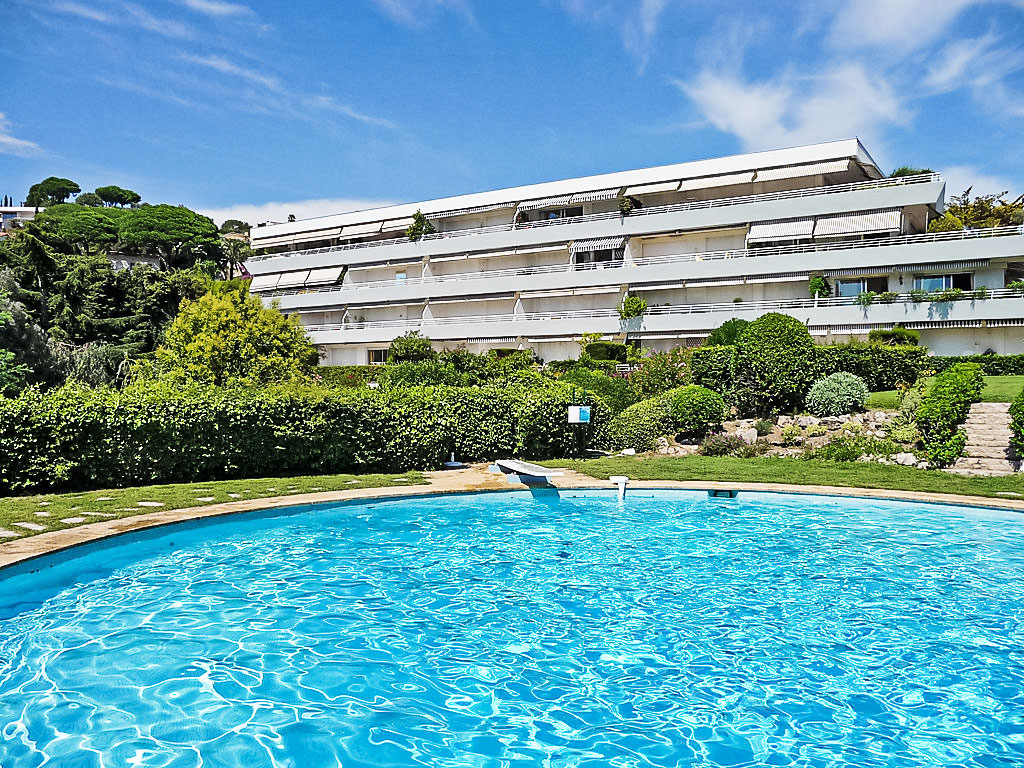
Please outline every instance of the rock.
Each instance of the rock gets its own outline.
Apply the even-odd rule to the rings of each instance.
[[[670,443],[667,437],[662,436],[656,439],[655,447],[657,451],[662,453],[667,452],[670,445]]]
[[[886,438],[888,434],[885,430],[881,429],[874,431],[874,436],[878,437],[879,438]]]
[[[632,448],[627,448],[620,451],[621,455],[630,456],[636,455],[636,450]]]
[[[922,461],[917,464],[917,468],[920,469],[928,469],[929,465],[927,461]]]
[[[798,425],[802,427],[806,427],[819,424],[820,420],[816,417],[807,415],[798,417],[797,421]]]
[[[793,417],[788,416],[784,415],[780,415],[777,420],[777,424],[780,428],[785,426],[789,424],[794,420]]]
[[[840,429],[844,422],[844,417],[824,417],[820,419],[819,423],[830,430]]]
[[[916,466],[918,462],[917,458],[914,454],[905,452],[901,453],[898,453],[893,456],[893,461],[897,464],[903,466]]]
[[[736,434],[748,443],[755,443],[758,437],[757,430],[752,427],[749,428],[738,430]]]

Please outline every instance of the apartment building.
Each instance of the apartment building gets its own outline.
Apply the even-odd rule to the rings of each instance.
[[[416,329],[440,348],[531,348],[544,360],[577,356],[580,334],[591,332],[657,349],[696,344],[732,316],[752,320],[768,312],[782,312],[804,321],[820,342],[863,339],[871,329],[899,325],[920,331],[922,342],[937,354],[1024,353],[1024,296],[1006,287],[1024,276],[1024,230],[1020,227],[928,234],[928,222],[943,211],[945,186],[939,174],[887,179],[858,140],[848,140],[557,181],[258,227],[252,229],[251,291],[290,314],[296,314],[332,365],[382,363],[391,339]],[[628,294],[647,300],[643,316],[621,319],[618,308]],[[436,231],[412,242],[405,232],[419,210]],[[809,281],[823,275],[832,289],[828,297],[810,297]],[[962,289],[961,301],[931,301],[945,289]]]

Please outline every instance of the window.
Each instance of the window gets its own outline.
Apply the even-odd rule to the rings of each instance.
[[[888,291],[888,278],[882,276],[870,277],[847,279],[837,281],[836,295],[842,297],[855,297],[862,293],[867,292],[880,293]]]
[[[408,274],[404,271],[400,271],[395,273],[395,282],[400,284],[405,282]]]
[[[574,256],[574,269],[578,270],[603,268],[609,266],[620,266],[623,260],[623,249],[604,249],[606,250],[586,251],[579,251]]]
[[[583,215],[583,206],[576,206],[574,207],[569,207],[542,211],[540,215],[541,220],[552,220],[566,218],[577,217]]]
[[[383,348],[381,349],[372,349],[368,350],[368,365],[384,365],[387,361],[388,348]]]
[[[973,286],[972,273],[961,273],[959,274],[933,275],[920,275],[914,277],[914,288],[919,290],[932,291],[938,291],[953,288],[965,290],[971,290]]]

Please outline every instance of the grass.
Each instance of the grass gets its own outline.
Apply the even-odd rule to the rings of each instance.
[[[348,474],[216,481],[212,482],[159,485],[63,494],[51,494],[0,498],[0,530],[19,533],[19,538],[55,530],[62,530],[102,520],[123,518],[155,511],[204,506],[234,501],[292,495],[312,492],[396,486],[411,486],[424,482],[423,475],[417,471],[399,475],[376,474],[354,475]],[[31,530],[15,524],[19,522],[42,526],[43,530]],[[14,540],[14,536],[4,536],[0,542]]]
[[[981,398],[981,402],[1012,402],[1021,392],[1024,387],[1024,376],[984,376],[985,384]],[[893,390],[870,393],[867,402],[867,407],[878,409],[898,409],[899,401],[898,392]],[[934,377],[926,379],[929,389],[934,381]]]
[[[569,468],[594,477],[605,479],[612,475],[624,475],[637,480],[751,482],[871,488],[1006,498],[1024,497],[1024,477],[1016,475],[997,477],[966,477],[937,470],[926,470],[864,462],[833,462],[787,458],[763,457],[748,459],[697,456],[679,457],[662,457],[648,456],[626,457],[617,456],[590,460],[549,462],[544,463]]]

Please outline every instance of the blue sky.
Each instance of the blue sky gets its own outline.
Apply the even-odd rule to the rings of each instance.
[[[0,193],[22,198],[30,184],[52,174],[72,178],[85,189],[112,183],[138,190],[147,201],[183,203],[221,218],[235,214],[253,223],[294,212],[298,217],[602,172],[857,136],[885,169],[905,163],[943,170],[953,191],[974,182],[983,191],[1024,190],[1024,0],[529,0],[367,0],[264,2],[236,0],[4,0],[4,31],[0,62],[6,85],[0,98]]]

